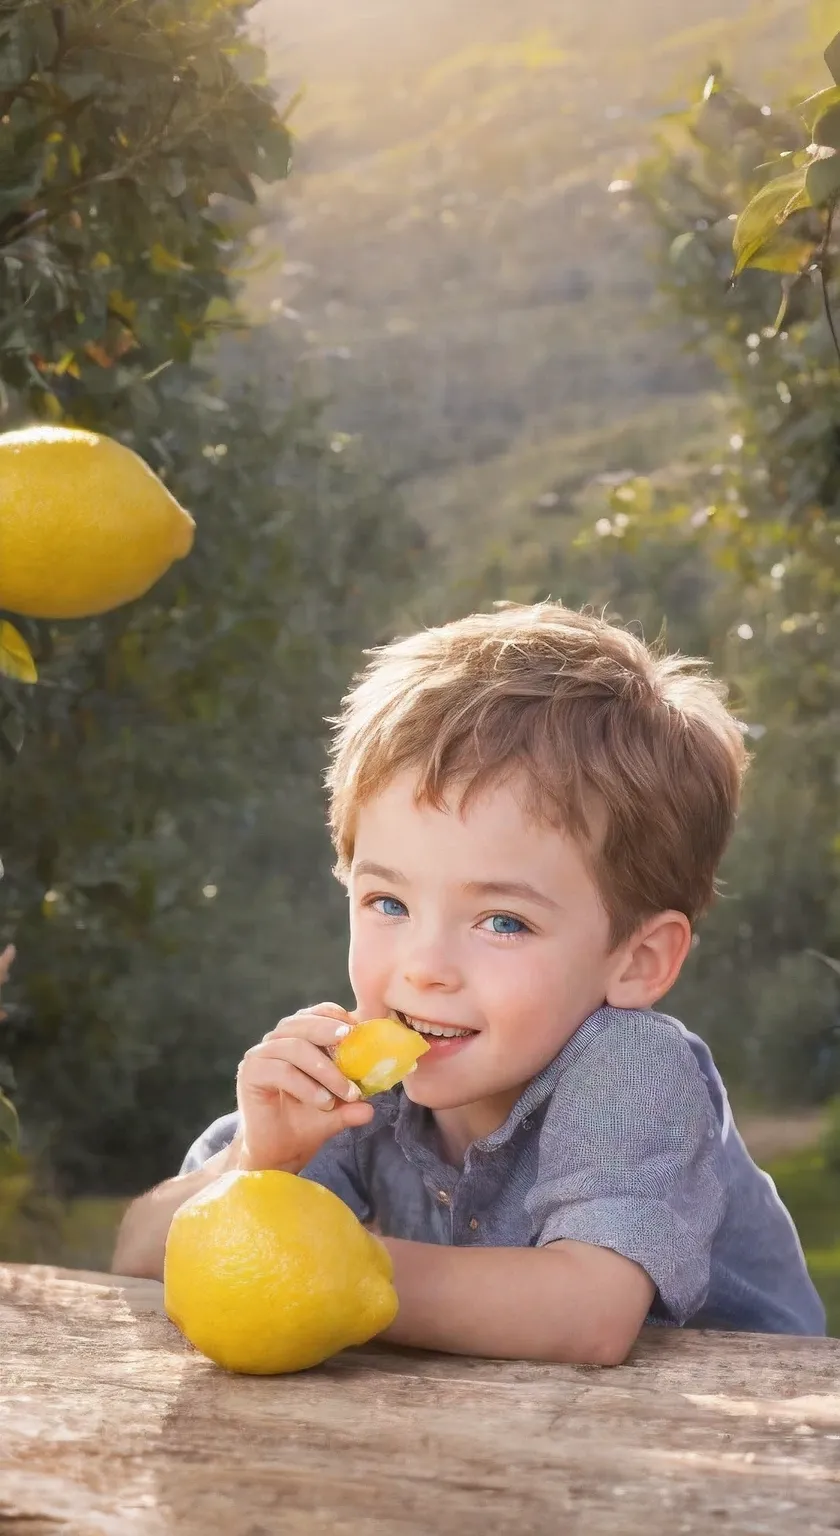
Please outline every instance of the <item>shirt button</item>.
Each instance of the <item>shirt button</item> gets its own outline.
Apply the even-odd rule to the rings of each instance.
[[[441,1204],[448,1205],[450,1202],[449,1194],[444,1190],[438,1190],[438,1199]]]
[[[478,1229],[479,1224],[478,1220],[474,1217],[472,1217],[469,1222],[469,1226],[470,1230],[475,1231]]]

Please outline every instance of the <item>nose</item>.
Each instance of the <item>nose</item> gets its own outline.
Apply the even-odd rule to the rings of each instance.
[[[448,993],[458,990],[461,984],[460,972],[451,951],[441,935],[415,934],[404,956],[403,973],[405,982],[417,992],[439,991]]]

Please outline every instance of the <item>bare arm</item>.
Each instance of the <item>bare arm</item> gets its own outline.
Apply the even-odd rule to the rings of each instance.
[[[655,1293],[654,1284],[640,1267],[610,1250],[573,1242],[559,1242],[540,1249],[447,1247],[386,1238],[385,1243],[393,1259],[400,1311],[382,1338],[396,1344],[464,1355],[599,1365],[619,1365],[627,1358],[647,1315]]]
[[[170,1224],[176,1212],[184,1202],[227,1172],[239,1167],[240,1139],[236,1137],[229,1145],[211,1158],[198,1170],[171,1178],[134,1200],[125,1213],[119,1229],[111,1266],[112,1273],[161,1280],[163,1276],[164,1251]]]

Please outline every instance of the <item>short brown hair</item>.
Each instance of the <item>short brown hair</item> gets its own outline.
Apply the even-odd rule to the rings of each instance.
[[[526,809],[537,818],[565,830],[591,849],[593,872],[618,945],[657,911],[679,910],[694,922],[714,900],[716,870],[734,827],[747,758],[742,729],[726,707],[724,688],[710,677],[706,663],[650,647],[630,631],[599,617],[546,602],[530,606],[499,604],[494,613],[480,613],[400,639],[367,653],[372,659],[355,681],[336,720],[327,784],[338,877],[345,879],[351,864],[357,811],[402,770],[417,770],[417,801],[442,807],[448,789],[459,786],[461,807],[484,787],[515,777],[526,785]],[[602,833],[596,841],[591,832],[594,806]]]

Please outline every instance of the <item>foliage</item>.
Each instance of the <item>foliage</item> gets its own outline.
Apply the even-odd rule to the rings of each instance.
[[[61,1189],[109,1187],[120,1192],[153,1182],[177,1165],[187,1140],[229,1100],[237,1055],[285,1009],[342,986],[340,894],[332,891],[319,785],[325,716],[334,708],[364,640],[375,639],[415,563],[417,542],[353,441],[324,427],[319,408],[296,390],[289,352],[270,366],[288,381],[267,386],[268,342],[257,332],[245,333],[235,308],[239,271],[251,247],[231,199],[253,203],[258,182],[285,172],[290,142],[245,29],[247,5],[217,0],[159,0],[127,7],[118,0],[75,0],[59,8],[23,3],[1,8],[0,85],[14,138],[7,161],[21,171],[0,222],[3,313],[17,318],[0,338],[0,374],[8,394],[8,424],[36,412],[105,430],[142,454],[199,522],[195,552],[140,602],[102,619],[61,626],[18,624],[39,665],[38,687],[15,686],[15,709],[26,696],[27,738],[23,757],[2,779],[0,841],[6,865],[4,927],[19,949],[3,1029],[28,1149]],[[207,345],[221,326],[239,328],[218,353],[218,378]]]
[[[238,266],[247,262],[247,222],[235,207],[256,202],[256,185],[286,176],[292,140],[265,81],[265,59],[247,38],[244,21],[253,0],[197,0],[183,8],[166,0],[130,7],[117,0],[69,0],[56,6],[36,0],[0,0],[0,418],[7,427],[25,414],[118,432],[128,425],[149,431],[159,408],[153,384],[161,369],[188,362],[195,347],[234,321]],[[28,638],[6,624],[0,638],[0,752],[13,757],[23,739],[21,702],[1,677],[33,682],[36,669]]]
[[[77,424],[101,426],[126,410],[154,415],[154,393],[144,387],[160,368],[189,360],[193,347],[229,318],[243,231],[229,200],[256,203],[256,180],[272,181],[288,172],[290,135],[265,79],[265,59],[247,38],[244,20],[253,0],[195,0],[184,6],[165,0],[130,6],[119,0],[69,0],[57,5],[31,0],[4,0],[0,10],[0,103],[4,129],[0,144],[0,381],[33,412],[50,416],[69,410]]]
[[[801,253],[796,270],[786,270],[778,243],[757,244],[732,292],[732,236],[741,210],[767,207],[761,198],[781,154],[801,159],[802,127],[798,110],[775,113],[750,101],[715,69],[698,104],[663,120],[657,148],[637,169],[633,195],[659,237],[661,288],[690,327],[694,350],[713,361],[726,388],[724,439],[706,461],[643,480],[629,473],[601,490],[601,503],[563,576],[563,594],[590,585],[590,595],[657,629],[666,617],[670,642],[709,655],[729,683],[755,750],[752,784],[727,866],[723,899],[708,922],[674,1003],[712,1043],[726,1072],[757,1096],[785,1102],[819,1101],[840,1088],[840,998],[835,957],[840,955],[840,787],[836,771],[840,742],[840,689],[835,663],[840,639],[840,459],[836,403],[837,359],[823,309],[822,271],[833,293],[834,234],[828,210],[808,205],[790,213],[784,234]],[[770,254],[783,269],[784,313],[778,316],[778,273],[767,270]]]
[[[840,1338],[840,1176],[820,1150],[805,1150],[770,1163],[768,1170],[782,1199],[792,1215],[805,1250],[811,1276],[826,1306],[828,1333]]]
[[[822,1152],[826,1166],[831,1173],[840,1175],[840,1096],[829,1104],[825,1127],[822,1142]]]
[[[798,280],[807,273],[819,273],[826,314],[836,351],[840,360],[840,340],[836,331],[829,290],[832,228],[840,189],[840,38],[838,33],[824,55],[836,83],[811,96],[799,109],[803,127],[803,142],[799,149],[789,149],[736,218],[733,236],[734,262],[733,281],[749,266],[786,274],[783,299],[775,327],[780,328],[786,314],[789,294]],[[785,227],[807,208],[825,215],[792,237]],[[716,82],[711,75],[704,96],[707,100],[714,97]]]

